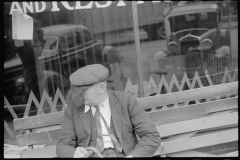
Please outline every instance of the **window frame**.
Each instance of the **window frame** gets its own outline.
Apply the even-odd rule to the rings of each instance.
[[[65,44],[67,44],[68,40],[64,39],[69,35],[71,35],[73,37],[74,34],[78,34],[78,36],[80,39],[81,45],[77,45],[73,47],[69,48],[68,45],[70,44],[66,45],[66,49],[61,48],[62,52],[63,51],[67,53],[72,51],[70,50],[77,49],[77,50],[80,49],[84,47],[84,43],[82,39],[81,33],[77,30],[72,31],[74,32],[69,32],[65,34],[62,36],[61,36],[60,40],[61,42],[63,38]],[[73,39],[74,43],[76,40]]]
[[[84,44],[86,45],[84,46],[87,46],[91,44],[93,44],[93,39],[92,35],[90,31],[86,29],[83,29],[81,32]],[[86,38],[90,39],[88,38],[90,37],[91,38],[90,41],[85,41],[86,39],[85,38],[87,34],[89,35],[90,36]],[[88,33],[86,34],[84,33]]]

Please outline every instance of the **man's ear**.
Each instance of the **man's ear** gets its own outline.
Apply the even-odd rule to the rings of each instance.
[[[104,93],[106,90],[106,86],[107,88],[106,83],[101,83],[100,86],[100,93]]]

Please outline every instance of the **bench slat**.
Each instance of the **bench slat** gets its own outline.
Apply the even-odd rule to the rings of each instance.
[[[45,144],[51,141],[55,141],[58,140],[60,131],[60,129],[54,129],[56,130],[51,130],[47,131],[32,133],[22,135],[18,135],[16,138],[17,140],[18,146],[35,145],[40,144]]]
[[[218,157],[238,157],[239,153],[238,151],[234,151],[236,152],[231,152],[226,154],[218,155]]]
[[[52,158],[57,157],[56,152],[56,145],[51,146],[45,147],[43,148],[37,149],[26,151],[21,152],[20,155],[21,158]]]
[[[231,98],[213,101],[202,103],[173,108],[171,109],[156,111],[147,113],[150,119],[154,122],[158,122],[163,124],[172,119],[179,119],[193,116],[197,116],[211,113],[221,111],[238,108],[238,97],[235,97]]]
[[[61,125],[55,125],[51,126],[40,128],[33,129],[33,132],[40,132],[52,130],[59,129],[61,129]]]
[[[29,117],[19,119],[15,119],[13,120],[14,126],[14,130],[31,129],[36,128],[49,126],[54,125],[61,124],[61,122],[64,116],[64,111],[59,111],[61,112],[57,112],[46,114],[40,115]]]
[[[199,152],[190,150],[190,151],[177,152],[177,153],[168,154],[168,157],[238,157],[238,151],[228,153],[219,155],[217,155],[206,153]]]
[[[233,125],[237,125],[238,123],[238,113],[236,112],[232,112],[234,113],[230,113],[224,114],[207,116],[200,118],[191,119],[189,120],[172,123],[161,125],[157,125],[156,127],[162,137],[165,137],[183,133],[196,131],[216,128]],[[44,131],[44,128],[35,133],[26,134],[22,135],[18,135],[16,138],[19,146],[29,145],[44,144],[45,144],[51,141],[58,140],[61,126],[56,126],[58,127],[53,126],[56,127],[51,129],[53,130]]]
[[[193,100],[207,98],[219,96],[234,93],[238,93],[238,82],[234,82],[226,84],[212,86],[208,87],[204,87],[196,89],[189,90],[176,92],[177,93],[171,93],[160,95],[145,97],[141,98],[137,98],[137,101],[138,105],[145,109],[156,107],[164,105],[173,104],[181,102],[185,102]]]
[[[231,129],[223,131],[221,131],[210,134],[199,136],[174,141],[166,142],[162,142],[159,149],[156,151],[154,155],[165,155],[171,153],[198,148],[215,145],[229,142],[238,141],[238,130],[237,128],[235,129]]]
[[[189,151],[185,151],[169,154],[166,156],[171,157],[217,157],[219,156],[207,153],[197,152],[199,151],[187,150]]]
[[[21,158],[52,158],[57,157],[56,152],[56,145],[48,147],[47,147],[35,150],[27,151],[25,151],[21,152]],[[190,151],[185,151],[169,154],[167,155],[170,157],[238,157],[238,151],[225,154],[221,155],[216,155],[205,153],[194,151],[188,150]],[[38,153],[40,152],[41,154]],[[43,153],[45,154],[42,154]]]
[[[191,105],[164,110],[157,111],[153,112],[149,112],[147,113],[150,119],[154,122],[160,122],[164,123],[164,121],[171,119],[181,118],[185,117],[198,115],[201,114],[205,114],[218,111],[231,109],[239,107],[238,106],[238,97],[234,97],[232,98],[231,98],[203,103]],[[41,115],[29,117],[18,119],[14,119],[13,124],[14,122],[14,130],[32,129],[41,127],[45,127],[50,125],[54,125],[61,124],[61,121],[64,116],[64,111],[59,111],[61,112],[50,113],[45,115]]]
[[[166,139],[162,140],[162,142],[168,142],[177,140],[184,139],[192,137],[198,133],[197,131],[192,131],[194,132],[190,132],[181,134],[174,135]]]
[[[199,151],[188,150],[190,151],[185,151],[169,154],[168,153],[168,157],[238,157],[238,151],[234,152],[226,153],[228,154],[216,155],[207,153],[197,152]]]
[[[165,137],[173,135],[178,134],[195,131],[201,130],[210,129],[218,127],[228,126],[236,124],[238,124],[238,112],[234,112],[234,113],[223,114],[219,115],[214,115],[201,118],[194,119],[172,123],[161,125],[156,126],[156,127],[159,132],[161,136],[161,137]]]
[[[168,154],[168,157],[238,157],[238,151],[234,152],[227,153],[225,154],[217,155],[206,153],[199,152],[190,150],[188,151],[178,152],[176,153]]]

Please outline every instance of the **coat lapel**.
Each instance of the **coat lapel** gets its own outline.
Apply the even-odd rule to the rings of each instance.
[[[109,102],[111,110],[111,119],[112,117],[113,126],[115,130],[117,135],[117,139],[119,140],[120,144],[122,144],[121,126],[121,106],[118,102],[118,101],[115,97],[111,91],[108,91],[109,95]]]
[[[80,118],[80,119],[86,134],[88,138],[86,144],[87,147],[90,140],[91,126],[90,116],[89,114],[91,110],[91,108],[88,112],[84,113],[84,106],[83,109],[79,110],[79,113],[78,111]]]

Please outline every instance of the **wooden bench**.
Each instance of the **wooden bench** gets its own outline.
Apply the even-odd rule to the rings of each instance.
[[[138,99],[138,104],[146,110],[148,111],[148,115],[155,124],[162,138],[162,142],[159,149],[154,155],[170,156],[174,156],[178,157],[182,156],[187,157],[187,156],[196,157],[213,157],[217,155],[201,152],[195,150],[198,148],[208,147],[210,150],[212,146],[232,142],[238,141],[238,88],[238,82],[231,83],[196,89],[160,95],[141,98]],[[223,156],[236,156],[237,152],[220,155]],[[194,100],[196,100],[195,104],[188,105]]]
[[[238,152],[237,151],[225,154],[217,155],[211,154],[208,152],[202,152],[203,147],[209,147],[221,144],[225,144],[230,142],[234,143],[238,141],[238,101],[238,82],[233,82],[231,83],[213,86],[166,94],[141,98],[137,98],[137,102],[147,113],[156,126],[162,138],[162,142],[155,155],[178,157],[183,156],[198,157],[237,156]],[[22,151],[20,155],[23,158],[33,158],[56,157],[56,146],[61,126],[61,121],[64,115],[64,111],[58,112],[35,116],[18,119],[14,119],[14,130],[26,130],[26,134],[16,136],[18,146],[28,146],[28,151]],[[33,145],[40,145],[42,144],[46,145],[43,148],[33,149]],[[193,101],[197,101],[194,104]]]

